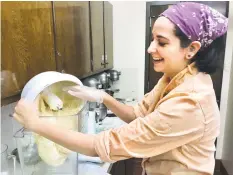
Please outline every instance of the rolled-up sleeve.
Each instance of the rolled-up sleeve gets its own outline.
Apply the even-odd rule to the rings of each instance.
[[[204,130],[204,116],[198,104],[195,100],[188,96],[178,96],[167,100],[160,104],[156,110],[148,115],[144,117],[140,117],[128,124],[116,129],[112,129],[108,131],[105,131],[97,135],[95,139],[95,149],[97,153],[102,160],[106,162],[114,162],[120,160],[127,159],[132,157],[143,158],[147,158],[155,156],[164,153],[188,143],[199,139],[203,136]]]
[[[141,117],[145,117],[146,114],[149,108],[150,104],[150,97],[152,96],[152,92],[151,92],[147,94],[146,94],[141,102],[140,102],[134,106],[133,107],[134,113],[136,117],[136,118]]]
[[[137,117],[135,118],[141,117],[145,117],[149,109],[149,107],[153,104],[155,104],[160,100],[160,96],[164,88],[166,87],[168,79],[166,77],[162,77],[158,82],[157,84],[149,93],[145,94],[145,95],[142,101],[137,104],[138,105],[133,106],[135,116]]]

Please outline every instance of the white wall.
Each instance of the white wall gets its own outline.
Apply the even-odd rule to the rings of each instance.
[[[115,83],[115,87],[120,89],[119,97],[133,97],[139,100],[144,96],[144,84],[145,50],[145,30],[146,8],[146,1],[111,1],[113,8],[113,38],[114,68],[117,70],[121,70],[122,74],[119,81]]]

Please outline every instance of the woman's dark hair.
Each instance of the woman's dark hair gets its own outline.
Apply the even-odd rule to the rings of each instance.
[[[222,65],[220,61],[225,61],[220,59],[223,58],[225,53],[225,48],[226,34],[225,34],[220,37],[216,39],[207,47],[202,50],[199,50],[191,61],[191,62],[195,62],[195,64],[199,71],[202,72],[210,74],[214,73],[219,67],[221,65]],[[180,44],[182,48],[184,48],[188,47],[191,43],[192,41],[188,39],[188,37],[181,31],[179,27],[175,26],[175,34],[180,40]]]

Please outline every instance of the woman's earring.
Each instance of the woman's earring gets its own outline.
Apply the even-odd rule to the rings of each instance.
[[[193,55],[188,55],[188,58],[191,58],[192,56]]]

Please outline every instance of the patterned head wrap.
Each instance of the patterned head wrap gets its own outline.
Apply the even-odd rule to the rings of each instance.
[[[203,47],[201,48],[206,47],[210,45],[215,39],[221,36],[227,32],[228,18],[227,18],[223,15],[214,9],[206,5],[200,3],[188,2],[183,2],[172,6],[162,13],[160,16],[163,16],[167,18],[172,22],[178,27],[179,27],[184,34],[192,41],[199,41]]]

